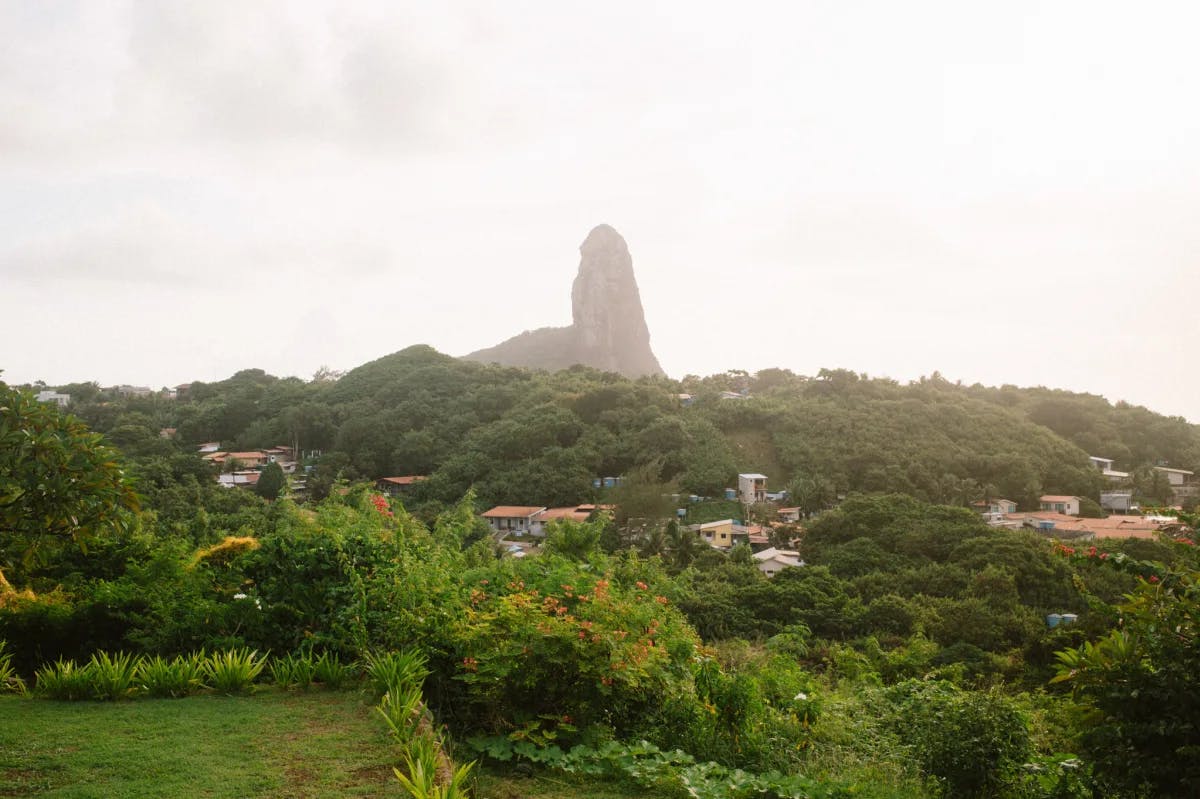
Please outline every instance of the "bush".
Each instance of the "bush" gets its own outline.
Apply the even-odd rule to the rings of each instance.
[[[895,724],[899,735],[910,746],[923,773],[936,781],[940,795],[948,797],[975,797],[994,796],[1031,754],[1032,750],[1026,718],[1012,701],[994,692],[984,693],[961,691],[948,683],[910,681],[894,687],[887,692],[896,709]]]
[[[398,687],[411,685],[420,687],[429,673],[426,663],[427,659],[423,654],[415,650],[374,654],[368,654],[366,658],[366,674],[375,695],[380,697],[392,691]]]
[[[295,653],[282,658],[272,659],[271,666],[272,679],[277,686],[284,689],[297,688],[302,691],[307,691],[311,686],[316,674],[316,665],[310,653]]]
[[[234,649],[211,654],[204,662],[204,674],[209,685],[218,692],[228,694],[237,694],[249,691],[266,664],[265,658],[260,658],[257,652],[245,649]]]
[[[93,698],[110,701],[130,698],[137,689],[136,675],[139,663],[130,653],[119,653],[111,655],[105,652],[98,652],[93,655],[86,668],[89,674]]]
[[[10,692],[15,693],[24,693],[26,689],[25,684],[13,666],[11,653],[6,651],[6,642],[0,639],[0,693]]]
[[[313,663],[313,678],[327,688],[333,690],[338,690],[354,676],[352,667],[342,663],[337,653],[325,652]]]
[[[70,660],[61,660],[37,670],[35,677],[35,694],[45,698],[66,701],[76,701],[90,698],[92,694],[91,674],[88,665],[80,666]]]
[[[203,688],[204,666],[206,658],[203,652],[190,655],[180,655],[169,661],[160,656],[143,658],[138,665],[136,679],[141,688],[151,697],[162,698],[181,698],[195,693]]]

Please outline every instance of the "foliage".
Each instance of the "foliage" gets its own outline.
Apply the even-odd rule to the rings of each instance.
[[[91,698],[93,692],[90,665],[79,666],[72,660],[59,660],[38,670],[35,679],[35,694],[42,697],[58,700],[74,701]]]
[[[1059,671],[1055,681],[1069,683],[1086,713],[1081,739],[1100,783],[1114,790],[1165,796],[1187,795],[1200,779],[1200,658],[1200,570],[1169,571],[1161,567],[1141,581],[1118,610],[1121,625],[1102,638],[1058,653]],[[1147,564],[1119,561],[1117,566],[1141,571]]]
[[[27,690],[24,681],[13,666],[11,653],[6,651],[6,642],[0,638],[0,693],[14,693],[23,694]]]
[[[203,664],[206,683],[219,693],[230,694],[244,693],[252,689],[253,684],[266,665],[266,659],[258,656],[258,652],[245,649],[232,649],[222,652],[215,652],[209,655]]]
[[[962,691],[947,683],[910,681],[890,689],[890,696],[896,707],[896,721],[901,736],[913,749],[913,753],[923,772],[935,779],[940,795],[951,797],[995,797],[1032,753],[1026,718],[1012,701],[995,692],[983,693]]]
[[[102,651],[94,654],[86,667],[90,679],[93,698],[103,700],[130,699],[138,687],[138,660],[128,653],[111,654]]]
[[[300,652],[290,654],[282,658],[273,658],[270,662],[270,670],[273,683],[282,689],[289,690],[294,688],[306,692],[311,686],[316,676],[316,664],[311,652]]]
[[[157,698],[180,698],[194,694],[203,689],[204,667],[206,656],[202,651],[186,655],[179,655],[169,660],[158,655],[143,658],[137,663],[136,682],[149,696]]]
[[[57,406],[36,401],[31,393],[15,390],[0,381],[0,532],[0,562],[14,578],[22,575],[14,568],[17,562],[28,568],[39,554],[45,559],[70,542],[86,547],[88,541],[104,535],[127,532],[133,526],[133,513],[139,509],[139,500],[128,477],[124,473],[118,453],[76,417],[60,412]]]
[[[258,480],[254,486],[254,492],[265,500],[274,500],[278,498],[286,487],[286,478],[282,469],[278,463],[270,462],[260,471]]]
[[[382,696],[394,686],[410,685],[420,687],[428,675],[427,660],[423,653],[416,650],[406,650],[381,653],[368,653],[365,662],[365,671],[376,696]]]

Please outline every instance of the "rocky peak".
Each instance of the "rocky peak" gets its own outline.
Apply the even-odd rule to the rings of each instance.
[[[545,328],[526,332],[494,347],[466,355],[468,359],[518,366],[552,369],[566,368],[577,363],[630,376],[664,374],[649,345],[649,334],[628,248],[623,238],[610,225],[602,224],[592,230],[580,247],[581,258],[571,295],[573,324],[566,328]]]

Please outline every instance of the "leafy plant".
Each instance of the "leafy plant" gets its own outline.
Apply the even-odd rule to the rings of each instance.
[[[405,771],[393,768],[395,775],[412,799],[464,799],[468,796],[467,779],[475,764],[469,763],[457,767],[444,783],[439,783],[439,763],[436,749],[430,744],[415,744],[404,754]]]
[[[429,674],[426,657],[416,649],[405,651],[395,651],[377,654],[371,653],[365,658],[366,672],[372,689],[377,696],[381,696],[402,686],[421,685]]]
[[[297,688],[302,691],[309,690],[316,674],[317,666],[310,653],[301,652],[289,655],[283,658],[272,659],[271,666],[272,678],[276,685],[283,689]]]
[[[263,670],[267,662],[265,657],[259,657],[257,652],[246,649],[232,649],[221,652],[215,652],[206,659],[204,665],[204,674],[209,685],[218,692],[228,694],[243,693],[251,689],[255,680]]]
[[[385,693],[376,710],[384,719],[393,738],[402,746],[406,746],[416,737],[421,719],[424,711],[422,695],[419,686],[410,684],[406,686],[397,686]]]
[[[329,689],[338,690],[353,676],[353,668],[347,664],[343,664],[337,654],[326,651],[313,663],[313,678]]]
[[[134,694],[138,687],[137,676],[139,661],[130,653],[121,653],[111,654],[102,651],[94,654],[87,665],[86,669],[88,673],[93,698],[110,701],[129,698]]]
[[[137,682],[147,695],[158,698],[181,698],[197,692],[203,688],[205,656],[202,651],[188,655],[180,655],[169,661],[160,656],[143,658],[138,665],[136,677]]]
[[[22,694],[26,692],[26,687],[24,682],[11,664],[11,653],[6,652],[6,642],[0,639],[0,693],[10,692]]]
[[[38,670],[35,675],[35,694],[50,699],[69,701],[76,701],[89,698],[92,693],[90,664],[79,666],[74,660],[59,660]]]

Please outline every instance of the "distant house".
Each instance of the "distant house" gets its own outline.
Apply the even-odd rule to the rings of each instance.
[[[796,550],[783,550],[772,547],[753,553],[759,570],[769,577],[786,568],[803,567],[805,564]]]
[[[689,529],[696,532],[701,539],[715,548],[728,549],[734,545],[734,522],[732,518],[700,524],[690,525]]]
[[[694,399],[693,395],[686,393],[680,393],[676,395],[678,400],[683,407],[690,407],[694,403]]]
[[[972,508],[982,514],[1002,514],[1015,513],[1017,510],[1017,503],[1006,499],[1001,498],[997,499],[981,500],[972,503]]]
[[[236,461],[241,469],[259,469],[268,463],[266,453],[259,451],[231,452],[217,452],[207,453],[203,458],[223,467],[231,461]]]
[[[226,488],[241,487],[252,487],[257,484],[261,472],[245,470],[239,470],[233,472],[220,474],[217,479],[219,485]]]
[[[1135,515],[1116,515],[1101,519],[1083,518],[1050,511],[1040,511],[1008,515],[1010,520],[1022,523],[1024,527],[1034,529],[1048,537],[1064,540],[1081,541],[1100,539],[1154,539],[1166,524],[1175,520]]]
[[[798,507],[788,507],[778,509],[777,514],[780,521],[786,523],[799,523],[801,516],[801,509]]]
[[[482,516],[494,531],[500,533],[522,535],[532,532],[535,517],[547,508],[540,506],[497,506],[485,512]]]
[[[596,509],[596,505],[582,505],[576,506],[551,508],[545,509],[536,514],[531,521],[530,533],[535,536],[544,536],[546,532],[546,525],[555,520],[567,520],[575,522],[586,522]]]
[[[1100,493],[1100,504],[1101,508],[1107,511],[1121,513],[1128,513],[1134,508],[1132,491],[1108,491]]]
[[[220,442],[207,442],[198,445],[198,452],[203,453],[217,453],[220,449]]]
[[[1046,495],[1039,498],[1040,508],[1043,511],[1047,511],[1059,513],[1069,516],[1077,516],[1080,511],[1080,498],[1075,496]]]
[[[290,446],[282,445],[281,445],[264,450],[268,463],[282,462],[291,461],[295,459],[294,451]]]
[[[1130,473],[1119,471],[1113,469],[1114,461],[1111,459],[1094,456],[1088,456],[1091,463],[1111,482],[1118,483],[1127,481],[1130,477]]]
[[[176,388],[164,387],[160,391],[160,395],[166,399],[174,400],[178,398],[178,391]]]
[[[70,394],[59,393],[53,390],[44,390],[37,393],[35,398],[39,402],[55,404],[61,408],[69,406],[70,400]]]
[[[726,391],[722,391],[719,395],[720,400],[744,400],[749,398],[749,394],[744,391],[740,392]]]
[[[1157,466],[1153,469],[1165,475],[1169,484],[1173,487],[1183,486],[1191,482],[1194,472],[1181,469],[1170,468],[1163,466]]]
[[[427,479],[425,475],[409,475],[405,476],[387,477],[378,479],[375,483],[377,490],[390,496],[397,496],[409,492],[412,488],[416,484]]]
[[[766,502],[766,488],[767,476],[760,474],[754,473],[738,474],[738,492],[740,500],[744,503],[749,504]]]
[[[159,437],[165,439],[171,439],[175,437],[178,429],[171,427],[165,427],[159,430]]]

